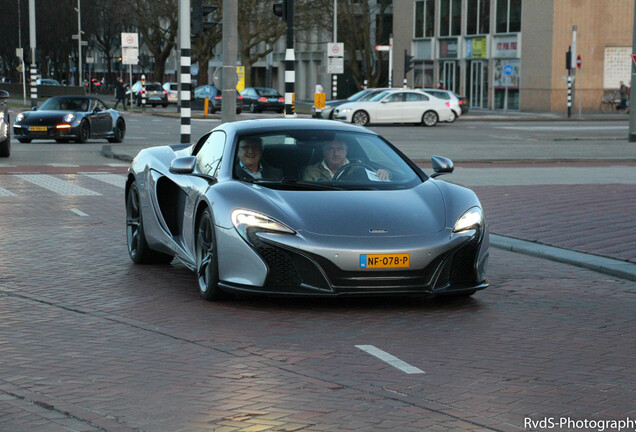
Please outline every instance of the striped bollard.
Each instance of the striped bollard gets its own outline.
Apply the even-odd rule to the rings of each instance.
[[[31,81],[30,85],[31,99],[31,107],[37,107],[37,67],[35,64],[32,64],[30,70],[30,77]]]
[[[180,95],[181,105],[181,143],[186,144],[191,142],[191,76],[190,72],[191,62],[191,49],[182,48],[180,61],[181,67],[180,75],[181,85],[181,91]]]
[[[363,89],[365,89],[365,91],[368,87],[368,83],[367,79],[365,79],[363,85]]]
[[[294,108],[294,95],[295,73],[295,56],[293,48],[287,48],[285,56],[285,118],[291,118],[295,117]]]
[[[567,82],[568,87],[567,100],[567,110],[568,118],[572,117],[571,116],[572,106],[572,77],[568,75]]]
[[[335,100],[337,99],[337,76],[338,75],[334,74],[332,76],[332,99]]]

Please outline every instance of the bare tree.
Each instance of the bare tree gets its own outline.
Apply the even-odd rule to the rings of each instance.
[[[163,81],[165,70],[165,64],[173,49],[176,45],[176,39],[178,31],[178,0],[125,0],[130,12],[134,19],[141,36],[141,43],[145,45],[152,54],[155,61],[153,80],[158,81]]]

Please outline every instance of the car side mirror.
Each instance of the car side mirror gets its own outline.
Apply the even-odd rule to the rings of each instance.
[[[196,160],[197,160],[195,156],[186,156],[184,157],[175,158],[170,164],[169,171],[174,174],[193,174],[196,164]]]
[[[38,107],[36,106],[34,106],[30,109],[33,111],[37,111]]]
[[[445,157],[433,155],[431,158],[432,165],[434,172],[430,177],[436,177],[443,174],[452,173],[454,170],[454,166],[453,161]]]
[[[102,111],[103,110],[99,107],[95,107],[93,111],[94,113],[98,113]]]

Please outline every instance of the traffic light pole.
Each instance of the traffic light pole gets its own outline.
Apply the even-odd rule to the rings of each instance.
[[[36,54],[36,31],[35,8],[35,0],[29,0],[29,18],[30,36],[31,58],[30,76],[31,80],[30,86],[31,92],[31,107],[37,107],[37,77]]]
[[[181,106],[180,110],[181,126],[180,125],[181,138],[180,143],[185,144],[191,143],[191,55],[190,8],[190,0],[179,0],[179,25],[180,59],[180,83],[181,81],[180,96]]]
[[[222,44],[223,54],[221,116],[223,122],[231,122],[236,120],[236,94],[237,76],[238,38],[236,30],[238,21],[238,2],[234,0],[223,0],[223,15]]]

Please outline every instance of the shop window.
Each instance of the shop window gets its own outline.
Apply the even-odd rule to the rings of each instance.
[[[489,33],[490,15],[490,0],[467,0],[467,35],[481,34],[485,34]]]
[[[521,32],[521,12],[522,0],[496,0],[496,33],[502,33]]]
[[[440,36],[461,35],[461,0],[441,0],[440,5]]]
[[[420,0],[415,2],[415,21],[414,38],[433,37],[435,34],[434,21],[435,23],[435,0]]]

